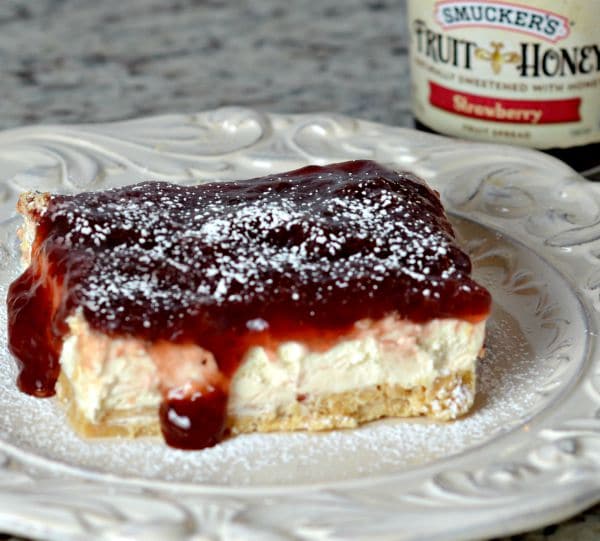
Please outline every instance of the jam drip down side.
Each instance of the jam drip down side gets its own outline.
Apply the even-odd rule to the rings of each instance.
[[[53,326],[55,309],[53,302],[55,292],[60,288],[50,276],[43,277],[33,264],[21,277],[11,284],[8,295],[8,323],[9,345],[11,352],[21,365],[17,384],[21,390],[34,396],[45,397],[53,395],[55,383],[60,371],[59,359],[61,350],[61,340],[65,330]]]
[[[195,344],[212,353],[225,380],[231,379],[248,348],[259,345],[271,350],[284,341],[299,340],[315,350],[324,350],[351,331],[356,320],[377,319],[393,314],[418,323],[446,316],[476,322],[488,316],[491,302],[489,293],[470,278],[471,264],[467,255],[459,248],[437,194],[412,174],[395,172],[369,161],[355,161],[321,167],[311,166],[291,172],[251,180],[213,183],[190,187],[152,181],[102,192],[50,196],[46,210],[36,220],[38,226],[29,269],[12,284],[8,299],[10,348],[21,364],[20,389],[39,396],[52,395],[59,368],[60,345],[67,330],[66,319],[79,309],[91,329],[112,336],[129,336],[151,344],[163,340],[177,344]],[[175,446],[197,448],[214,444],[224,432],[227,384],[181,397],[167,390],[160,415],[167,442]]]

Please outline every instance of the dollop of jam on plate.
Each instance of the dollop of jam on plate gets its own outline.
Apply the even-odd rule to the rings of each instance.
[[[11,286],[8,297],[9,345],[21,368],[18,384],[22,391],[38,396],[52,396],[60,368],[59,359],[69,316],[79,309],[91,329],[116,337],[132,337],[153,343],[164,340],[179,344],[193,343],[213,353],[224,381],[232,377],[250,346],[273,347],[284,341],[298,340],[317,350],[325,349],[350,332],[355,322],[366,318],[376,320],[391,314],[416,322],[452,317],[477,322],[488,316],[491,300],[488,292],[472,280],[470,258],[458,247],[438,195],[413,174],[396,172],[371,161],[353,161],[323,166],[313,166],[255,179],[184,186],[152,181],[100,192],[49,196],[47,208],[39,213],[30,266]],[[228,387],[224,385],[189,397],[165,398],[159,412],[166,443],[185,448],[199,448],[216,443],[223,436]]]

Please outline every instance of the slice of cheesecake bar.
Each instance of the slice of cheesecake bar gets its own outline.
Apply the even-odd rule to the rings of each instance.
[[[491,301],[489,293],[471,279],[471,260],[458,246],[437,194],[411,173],[398,173],[368,160],[304,168],[252,180],[203,184],[192,188],[153,181],[106,191],[68,195],[23,193],[17,208],[26,219],[20,233],[26,270],[11,286],[8,297],[9,345],[20,365],[19,388],[38,397],[57,393],[65,400],[72,423],[81,435],[141,435],[162,433],[171,446],[197,449],[215,444],[230,433],[348,427],[386,416],[427,416],[446,421],[466,413],[474,400],[476,359],[482,350]]]

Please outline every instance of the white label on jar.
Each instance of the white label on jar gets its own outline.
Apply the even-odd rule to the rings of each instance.
[[[600,4],[600,0],[531,0],[522,4],[497,0],[410,0],[408,9],[411,55],[413,110],[417,119],[434,130],[452,135],[544,148],[577,146],[600,141]]]

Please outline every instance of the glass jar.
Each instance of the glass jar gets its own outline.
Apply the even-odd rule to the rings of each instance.
[[[471,139],[528,146],[554,154],[580,171],[584,171],[600,164],[600,22],[600,0],[533,0],[517,2],[494,0],[408,0],[408,20],[410,39],[412,105],[417,127],[439,133]]]

